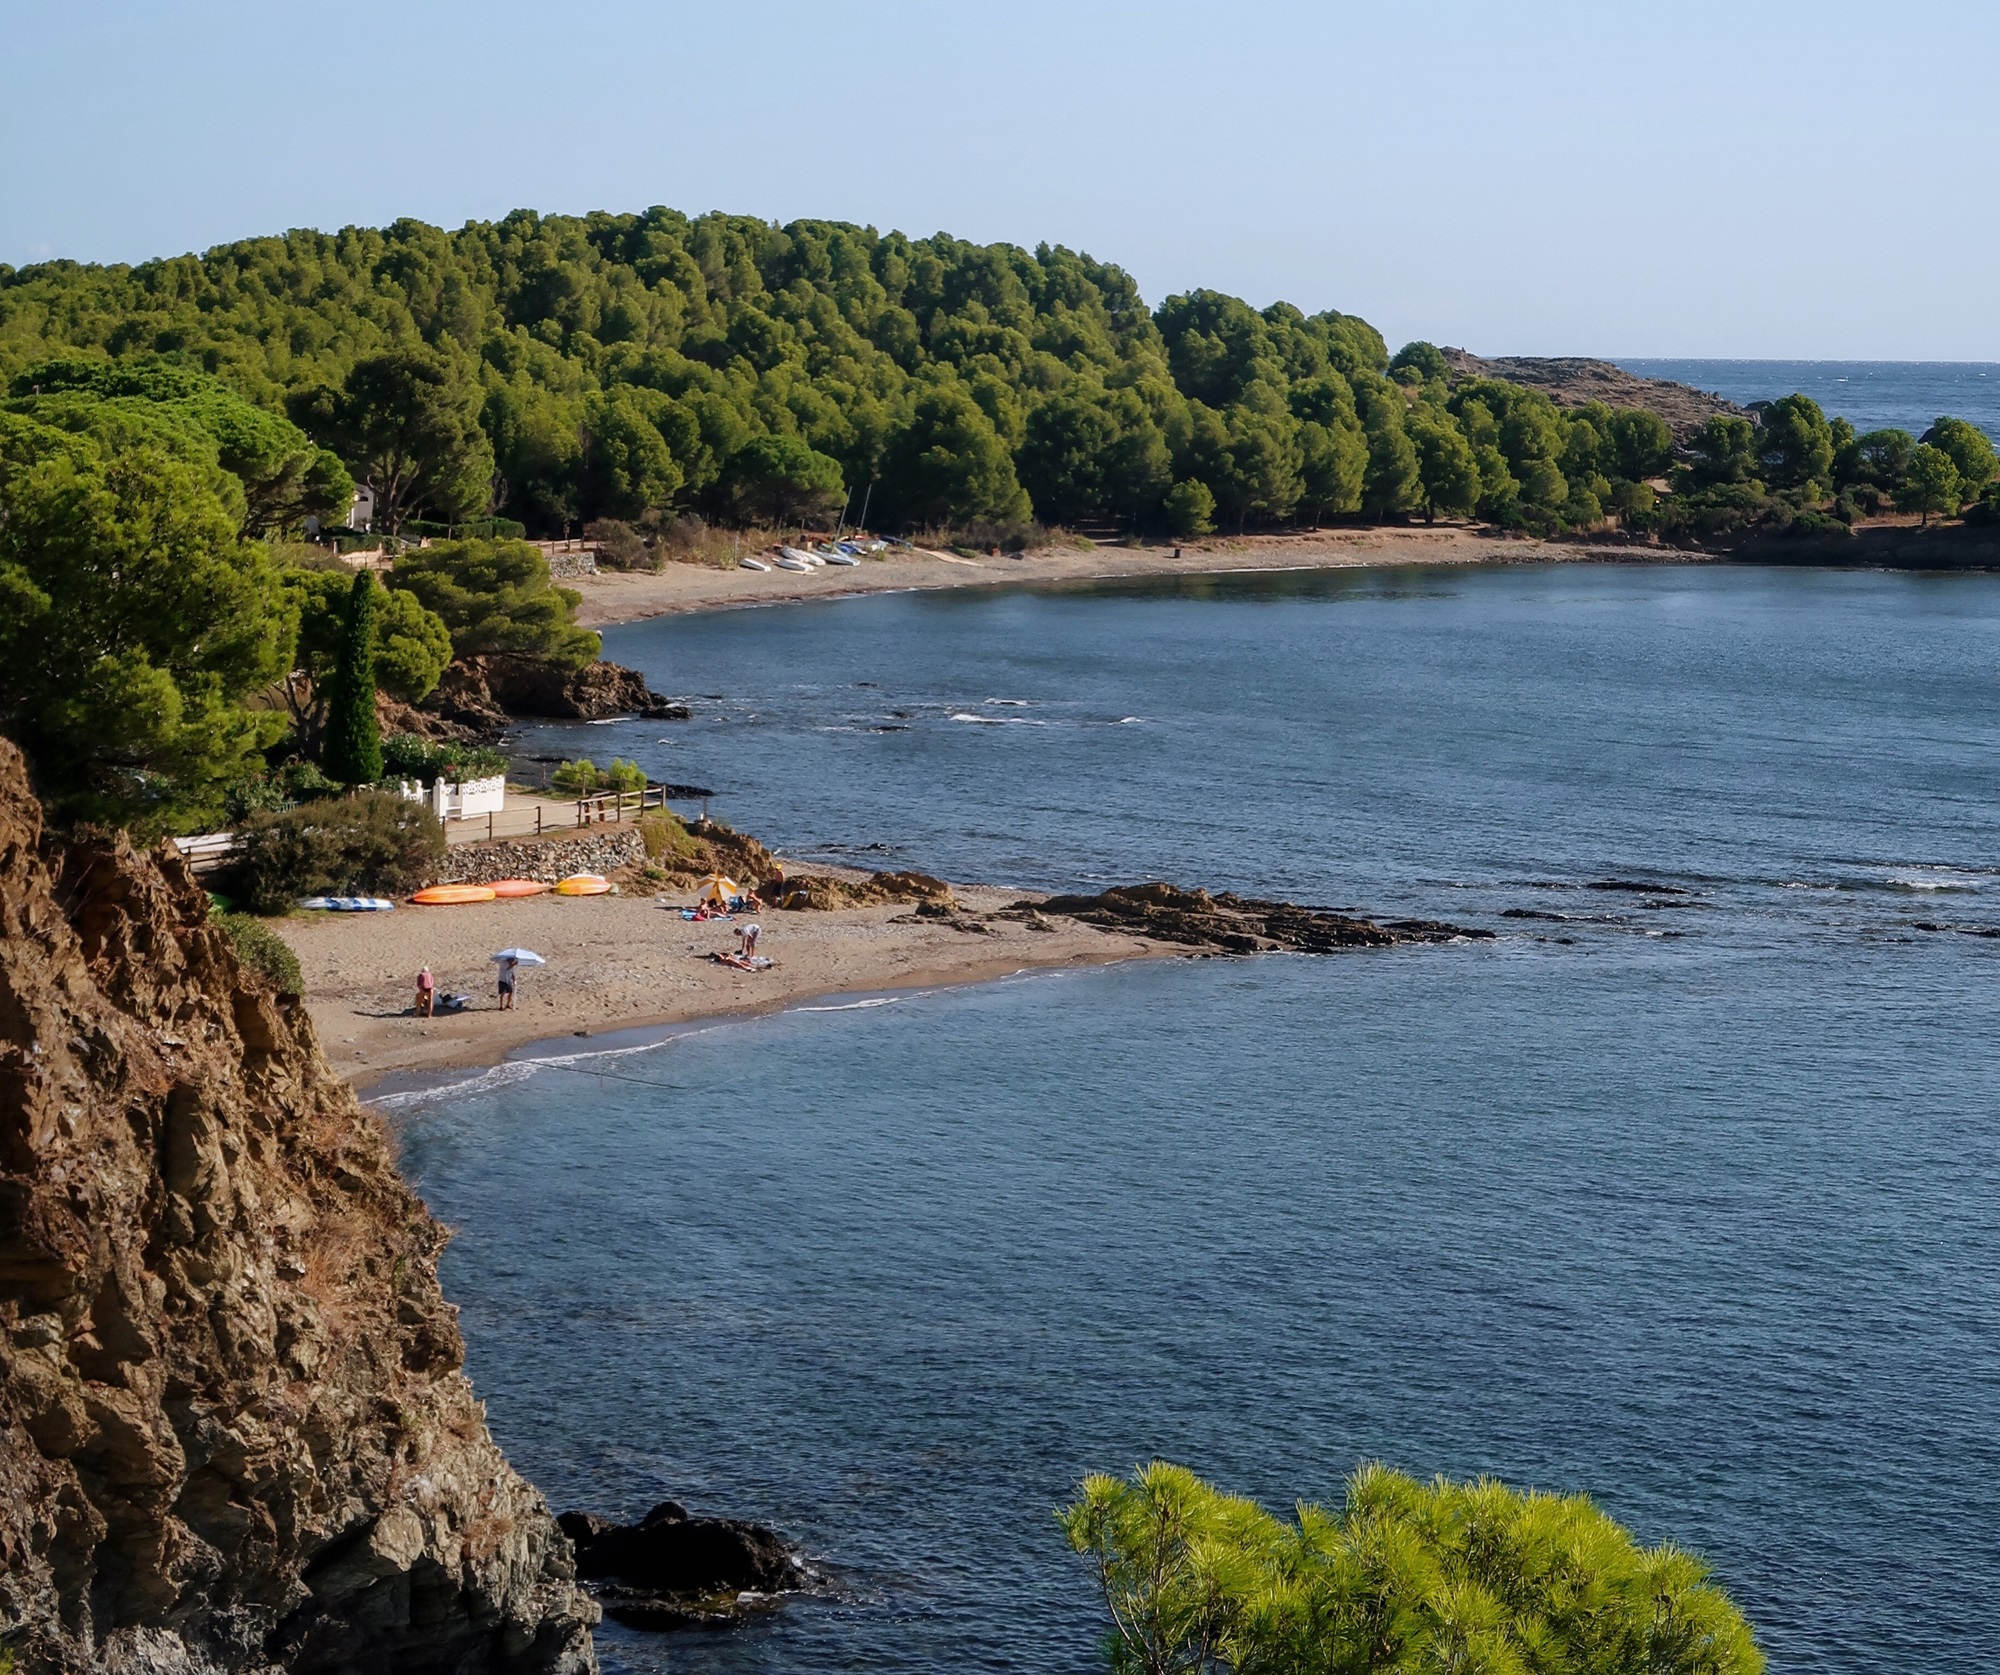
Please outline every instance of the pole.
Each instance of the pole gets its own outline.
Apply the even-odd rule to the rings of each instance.
[[[869,507],[872,500],[872,478],[867,486],[861,517],[857,525],[857,531],[865,533],[867,526],[867,519]]]

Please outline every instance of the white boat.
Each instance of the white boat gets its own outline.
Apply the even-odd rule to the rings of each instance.
[[[386,898],[359,896],[355,897],[334,897],[316,896],[302,899],[298,905],[309,910],[336,912],[376,912],[393,911],[394,903]]]
[[[824,567],[825,559],[814,553],[789,546],[781,546],[780,551],[781,557],[779,562],[783,564],[786,559],[794,560],[797,564],[809,569]]]
[[[770,564],[754,556],[744,555],[739,560],[739,567],[745,569],[767,574],[773,568]]]
[[[793,572],[810,573],[815,567],[803,557],[792,553],[789,549],[783,549],[775,562],[778,568]]]
[[[859,565],[859,559],[846,552],[837,550],[829,550],[821,555],[828,565],[847,567],[854,567]]]

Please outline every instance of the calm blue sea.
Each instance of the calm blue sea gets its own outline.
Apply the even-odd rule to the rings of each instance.
[[[1987,1672],[2000,1658],[2000,1059],[2000,579],[1728,568],[1571,566],[1277,576],[850,600],[659,621],[612,632],[606,650],[697,705],[693,722],[546,729],[524,751],[634,756],[660,777],[716,787],[719,812],[789,851],[1047,887],[1157,876],[1493,927],[1498,942],[1312,959],[1161,962],[818,1007],[504,1069],[396,1108],[410,1166],[457,1237],[444,1266],[497,1437],[556,1504],[630,1514],[665,1496],[770,1520],[805,1541],[842,1588],[740,1633],[659,1640],[606,1626],[611,1671],[1086,1670],[1096,1667],[1096,1602],[1050,1515],[1083,1473],[1168,1455],[1269,1503],[1334,1498],[1358,1461],[1588,1491],[1645,1539],[1698,1547],[1746,1609],[1782,1675]]]
[[[1919,437],[1940,415],[1964,418],[2000,441],[2000,364],[1969,362],[1890,362],[1625,359],[1617,363],[1636,374],[1686,383],[1744,405],[1801,392],[1813,398],[1831,416],[1846,416],[1859,431],[1897,427]]]

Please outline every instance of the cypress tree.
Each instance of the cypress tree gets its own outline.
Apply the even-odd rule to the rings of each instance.
[[[372,784],[383,776],[383,760],[375,697],[375,596],[377,584],[372,574],[364,570],[356,576],[347,604],[341,644],[333,675],[322,767],[329,778],[350,785]]]

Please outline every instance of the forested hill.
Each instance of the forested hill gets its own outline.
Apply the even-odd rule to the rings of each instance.
[[[1148,309],[1129,274],[1067,249],[985,246],[812,220],[788,225],[654,208],[641,215],[542,216],[526,211],[448,232],[408,219],[383,230],[301,231],[129,267],[53,262],[0,273],[0,406],[21,409],[66,391],[226,406],[227,392],[187,382],[209,375],[273,414],[272,459],[313,462],[249,485],[247,532],[288,529],[331,507],[344,472],[374,485],[380,528],[504,515],[543,535],[601,520],[657,520],[687,515],[770,526],[862,512],[874,526],[1023,539],[1033,523],[1184,535],[1361,517],[1464,515],[1540,532],[1618,522],[1677,535],[1850,520],[1881,500],[1951,513],[1991,478],[1975,448],[1932,459],[1900,432],[1859,439],[1807,402],[1755,427],[1738,415],[1689,411],[1677,440],[1638,381],[1550,386],[1417,342],[1395,355],[1361,318],[1192,291]]]
[[[526,211],[449,232],[406,219],[385,230],[301,231],[129,267],[54,262],[0,274],[0,374],[76,349],[192,362],[331,442],[336,398],[367,359],[417,347],[436,359],[447,398],[474,411],[491,448],[491,484],[465,473],[421,510],[450,518],[493,508],[539,528],[670,504],[723,513],[773,475],[810,475],[813,463],[765,446],[732,481],[731,463],[756,436],[795,440],[835,463],[842,487],[876,483],[876,512],[897,524],[1157,518],[1177,475],[1208,482],[1225,517],[1256,522],[1348,509],[1361,488],[1353,448],[1328,447],[1327,425],[1356,425],[1356,389],[1377,387],[1388,358],[1381,337],[1361,320],[1195,293],[1149,313],[1127,273],[1063,249],[987,246],[811,221],[780,228],[750,218],[652,210],[642,215],[540,216]]]
[[[1594,517],[1618,472],[1600,433],[1534,410],[1510,420],[1507,397],[1411,416],[1415,394],[1438,369],[1392,369],[1383,338],[1361,319],[1195,291],[1149,311],[1124,271],[1063,249],[976,245],[818,221],[777,227],[752,218],[650,212],[543,218],[528,211],[448,232],[406,219],[385,230],[301,231],[129,267],[54,262],[0,274],[0,373],[13,377],[76,350],[203,368],[264,407],[283,410],[389,496],[388,516],[456,519],[497,511],[540,531],[664,509],[768,521],[830,513],[849,494],[887,528],[1111,524],[1181,533],[1438,509],[1541,525]],[[439,457],[415,471],[380,445],[383,409],[421,409]]]

